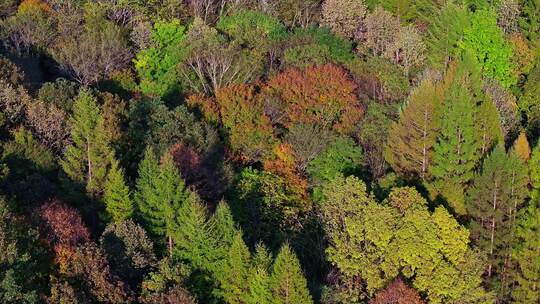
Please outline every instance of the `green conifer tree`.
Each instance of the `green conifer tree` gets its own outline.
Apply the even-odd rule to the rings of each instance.
[[[184,202],[194,200],[197,195],[186,188],[174,163],[169,153],[165,155],[160,166],[152,149],[148,149],[145,153],[145,157],[139,167],[139,177],[137,181],[137,192],[136,197],[141,218],[149,231],[153,236],[162,240],[166,239],[169,254],[172,254],[173,246],[173,235],[177,226],[179,211]]]
[[[112,156],[111,167],[108,173],[106,182],[105,183],[105,190],[103,198],[106,208],[106,216],[114,222],[120,222],[129,218],[131,218],[134,212],[134,207],[129,188],[125,182],[124,173],[123,169],[119,167],[118,161]]]
[[[538,303],[540,300],[540,209],[538,206],[538,199],[530,204],[528,208],[524,209],[519,216],[517,221],[516,234],[517,239],[514,244],[513,255],[513,261],[517,266],[517,270],[514,277],[517,284],[512,291],[513,303]]]
[[[399,121],[393,124],[389,132],[386,149],[384,153],[385,159],[396,172],[405,176],[412,176],[417,177],[423,180],[427,177],[428,170],[431,160],[431,155],[436,138],[439,125],[439,121],[437,111],[442,103],[443,93],[441,86],[435,83],[430,79],[426,79],[412,92],[403,111],[401,113]]]
[[[473,177],[476,164],[480,156],[480,145],[476,131],[476,120],[475,122],[476,108],[469,90],[465,89],[468,86],[460,81],[456,81],[451,86],[446,97],[443,111],[444,115],[441,124],[441,128],[437,142],[434,147],[433,162],[430,171],[434,181],[429,185],[430,193],[434,197],[439,194],[448,201],[456,213],[465,214],[464,194],[463,190]]]
[[[216,249],[215,240],[212,236],[206,208],[195,193],[191,192],[191,195],[182,203],[177,211],[177,216],[174,222],[174,232],[172,238],[175,244],[174,251],[174,257],[187,262],[196,269],[203,270],[209,273],[215,272],[216,256],[214,253]]]
[[[221,268],[217,275],[219,283],[219,288],[218,295],[224,299],[226,303],[235,304],[245,303],[248,296],[248,292],[249,284],[248,280],[250,261],[250,253],[242,238],[242,235],[239,231],[234,237],[233,241],[224,260],[221,263]]]
[[[478,140],[480,144],[480,154],[483,156],[489,153],[495,145],[504,143],[504,138],[501,127],[499,114],[493,102],[486,100],[481,103],[478,107],[477,116],[477,125],[476,123]]]
[[[435,14],[431,16],[428,21],[429,27],[427,33],[428,59],[434,66],[443,67],[447,65],[451,59],[458,55],[459,51],[459,43],[463,36],[463,30],[470,25],[470,18],[468,9],[462,5],[458,5],[449,1]]]
[[[272,303],[272,293],[270,289],[270,280],[269,274],[272,258],[265,246],[261,244],[257,244],[255,254],[252,259],[248,279],[249,288],[246,299],[246,304],[268,304]]]
[[[533,150],[530,159],[528,163],[529,165],[530,183],[532,187],[531,194],[531,201],[534,201],[540,198],[540,141]]]
[[[514,214],[525,198],[527,193],[527,181],[526,168],[520,159],[514,153],[506,154],[503,147],[498,146],[484,161],[481,172],[474,179],[473,184],[468,193],[467,211],[473,219],[471,227],[472,238],[478,247],[488,255],[487,274],[490,283],[498,282],[502,280],[506,274],[507,268],[508,249],[512,238],[512,227]],[[501,292],[502,284],[496,284],[499,286],[497,292]],[[492,278],[492,273],[497,273],[498,277]]]
[[[71,120],[71,138],[73,142],[65,151],[61,164],[64,171],[70,178],[77,182],[85,183],[87,191],[94,195],[98,195],[102,193],[108,169],[111,150],[104,128],[104,121],[99,106],[91,93],[85,90],[81,90],[73,106],[73,116]]]
[[[307,282],[302,272],[299,261],[287,243],[282,247],[274,262],[272,269],[272,274],[270,280],[270,285],[273,297],[273,303],[280,304],[305,304],[314,303],[307,288]]]
[[[218,245],[223,251],[225,255],[232,244],[236,236],[239,232],[237,228],[230,209],[228,204],[224,201],[220,201],[218,205],[215,212],[211,218],[210,223],[212,230],[212,236],[216,241]]]

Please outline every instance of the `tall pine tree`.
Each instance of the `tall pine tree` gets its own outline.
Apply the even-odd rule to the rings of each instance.
[[[394,170],[396,172],[408,177],[416,177],[425,180],[431,160],[431,156],[437,133],[439,126],[438,111],[443,99],[443,90],[441,85],[435,83],[430,79],[426,79],[412,92],[405,107],[401,113],[399,121],[393,124],[389,132],[386,148],[384,154],[386,160]]]
[[[106,216],[114,222],[119,222],[131,218],[134,212],[134,207],[129,188],[125,183],[124,172],[119,166],[118,161],[111,156],[111,167],[108,173],[106,182],[105,183],[105,190],[103,198],[106,209]]]
[[[512,297],[515,303],[536,303],[540,302],[540,209],[538,205],[538,199],[530,204],[528,208],[522,211],[517,221],[516,234],[517,239],[514,246],[513,255],[513,260],[517,267],[517,271],[514,277],[517,284],[512,291]]]
[[[145,153],[145,157],[139,167],[139,177],[137,181],[137,192],[136,197],[140,216],[152,236],[162,241],[166,240],[168,251],[171,256],[173,247],[173,235],[177,226],[179,211],[184,203],[199,199],[195,193],[186,188],[184,181],[182,179],[169,153],[165,155],[161,165],[159,164],[156,156],[152,150],[148,149]]]
[[[258,244],[254,255],[251,261],[251,266],[248,277],[249,287],[246,300],[246,304],[268,304],[272,303],[272,293],[270,289],[270,279],[269,274],[272,258],[270,254],[264,245]]]
[[[247,303],[246,299],[248,298],[249,283],[248,279],[250,262],[250,253],[242,238],[242,235],[239,231],[235,236],[226,256],[221,263],[221,268],[217,275],[220,287],[218,292],[219,296],[223,298],[226,303],[236,304]]]
[[[529,165],[530,183],[532,188],[531,195],[531,202],[539,198],[540,198],[540,141],[533,150],[530,159],[528,163]]]
[[[467,184],[473,177],[476,164],[480,156],[480,143],[477,135],[475,131],[476,123],[475,119],[476,109],[470,92],[466,89],[467,85],[458,80],[453,83],[449,90],[444,103],[444,118],[442,119],[440,133],[437,142],[434,147],[433,162],[430,171],[434,181],[429,186],[430,192],[432,196],[442,195],[458,214],[465,214],[464,194],[463,190]]]
[[[104,188],[111,151],[104,127],[104,122],[99,105],[97,103],[95,98],[87,90],[81,90],[73,106],[73,116],[70,121],[71,125],[71,138],[73,143],[66,149],[61,164],[64,171],[70,178],[77,182],[85,183],[87,191],[93,195],[100,195]]]
[[[305,304],[314,303],[307,288],[307,282],[301,270],[300,264],[297,257],[287,243],[282,247],[274,262],[272,269],[272,274],[270,280],[270,287],[272,291],[273,299],[273,303],[280,304]]]
[[[500,282],[504,277],[508,269],[506,261],[512,238],[513,217],[517,209],[522,203],[527,193],[527,182],[526,167],[514,153],[506,154],[503,147],[498,146],[484,161],[481,172],[474,179],[473,186],[469,189],[467,207],[468,213],[473,219],[471,226],[472,240],[487,254],[489,259],[486,270],[489,283],[497,283],[499,294],[503,288]]]

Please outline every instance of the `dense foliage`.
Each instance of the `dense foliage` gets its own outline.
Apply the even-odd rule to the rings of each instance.
[[[536,0],[417,0],[267,0],[263,1],[171,0],[0,0],[0,303],[285,304],[424,304],[540,303],[540,2]]]

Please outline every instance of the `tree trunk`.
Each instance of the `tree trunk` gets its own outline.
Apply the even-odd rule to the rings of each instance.
[[[172,257],[172,250],[173,244],[172,237],[170,236],[168,236],[168,245],[169,257]]]
[[[498,185],[496,180],[493,195],[493,213],[491,223],[491,227],[490,248],[490,260],[488,268],[488,277],[491,277],[492,269],[492,263],[491,259],[493,258],[494,244],[494,238],[496,225],[495,220],[495,215],[497,204],[497,193]]]

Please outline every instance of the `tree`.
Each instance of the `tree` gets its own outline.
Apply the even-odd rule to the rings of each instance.
[[[102,16],[89,6],[87,6],[85,25],[82,30],[72,29],[68,36],[59,36],[51,50],[53,56],[59,63],[61,68],[66,72],[70,74],[80,83],[86,86],[97,82],[109,76],[112,71],[120,69],[126,66],[129,62],[132,56],[128,47],[128,41],[124,31],[121,27]]]
[[[250,253],[242,238],[242,234],[237,232],[229,249],[228,254],[221,263],[220,270],[218,273],[219,289],[218,294],[224,299],[226,303],[245,303],[249,286],[248,275],[249,275]]]
[[[276,139],[274,137],[271,122],[264,112],[264,101],[261,96],[257,94],[257,88],[252,85],[235,85],[221,88],[215,92],[216,100],[223,125],[228,129],[230,145],[233,150],[239,152],[247,161],[255,161],[265,159]]]
[[[529,161],[529,171],[531,188],[531,200],[536,200],[534,199],[540,198],[540,144],[536,144],[538,145],[534,148]]]
[[[111,219],[114,222],[120,222],[129,218],[133,215],[134,211],[133,201],[132,203],[129,187],[125,184],[124,172],[122,168],[120,168],[117,160],[113,159],[111,162],[111,167],[108,173],[104,188],[104,194],[103,198],[106,208],[107,217]]]
[[[385,105],[375,102],[369,102],[367,109],[366,114],[360,123],[357,137],[364,152],[366,165],[372,177],[376,179],[384,175],[388,167],[387,163],[384,158],[385,150],[388,140],[391,127],[393,122],[391,118],[395,112],[395,107]]]
[[[377,293],[374,298],[370,300],[369,304],[391,304],[393,303],[398,304],[421,304],[425,302],[421,298],[417,291],[406,285],[403,280],[398,278],[390,284],[384,289],[378,292]]]
[[[370,56],[365,61],[358,59],[352,61],[346,66],[354,77],[359,91],[367,95],[372,99],[387,104],[393,104],[406,98],[409,92],[410,84],[408,78],[401,68],[386,58],[377,56]]]
[[[284,124],[288,128],[295,123],[312,123],[329,129],[333,128],[340,133],[348,134],[353,131],[354,126],[361,118],[363,111],[354,93],[356,86],[349,78],[347,72],[338,66],[327,64],[326,65],[310,67],[302,71],[295,69],[291,69],[269,78],[267,89],[269,93],[277,95],[284,103],[283,110],[286,117]]]
[[[253,245],[259,241],[264,241],[270,244],[278,244],[284,239],[285,235],[298,228],[298,224],[304,212],[310,209],[310,202],[305,200],[304,196],[298,192],[294,185],[281,176],[266,171],[262,171],[248,167],[238,173],[233,196],[230,201],[232,211],[241,226],[246,233],[246,240],[249,245]]]
[[[38,280],[40,276],[44,275],[43,270],[39,264],[41,259],[39,247],[37,247],[37,232],[24,224],[9,210],[4,198],[0,198],[0,270],[0,302],[8,304],[22,303],[24,304],[39,303],[39,298],[38,294],[39,290]]]
[[[131,220],[126,220],[121,222],[109,224],[105,229],[99,239],[100,247],[109,262],[112,269],[117,274],[127,283],[133,288],[137,288],[142,281],[144,276],[157,267],[157,259],[154,252],[153,245],[143,228]]]
[[[398,34],[399,34],[401,27],[399,20],[380,7],[377,7],[373,12],[366,17],[365,26],[366,26],[364,38],[362,37],[368,47],[372,50],[375,55],[389,54],[389,51],[394,44]]]
[[[283,39],[287,35],[285,26],[275,17],[259,11],[240,9],[227,15],[222,15],[216,25],[216,28],[226,33],[234,39],[238,43],[246,45],[250,48],[259,49],[266,52],[271,45]]]
[[[420,67],[423,63],[425,59],[425,52],[426,48],[422,37],[419,31],[411,25],[400,28],[394,41],[388,48],[384,54],[387,58],[391,59],[394,63],[400,65],[404,70],[406,75],[409,75],[412,68],[415,67]]]
[[[145,225],[153,237],[157,237],[161,244],[166,239],[169,255],[173,254],[173,247],[174,235],[177,229],[176,224],[177,219],[182,206],[198,199],[195,193],[186,188],[184,183],[179,174],[170,155],[166,153],[160,166],[155,155],[151,149],[147,149],[145,156],[139,167],[139,177],[136,184],[137,190],[136,198],[140,215]]]
[[[63,251],[73,252],[77,246],[90,241],[90,233],[78,211],[72,207],[65,204],[58,200],[51,200],[41,206],[38,212],[41,220],[40,229],[49,245],[53,248],[57,256],[61,257]],[[56,261],[58,262],[62,265],[61,261]]]
[[[139,86],[143,93],[148,94],[155,94],[159,96],[165,96],[179,89],[177,66],[185,56],[182,50],[178,47],[185,38],[186,28],[180,24],[180,20],[176,19],[169,21],[162,21],[154,23],[151,35],[152,46],[142,50],[137,54],[134,61],[136,69],[141,80]]]
[[[354,281],[361,279],[367,284],[366,288],[369,294],[373,294],[374,291],[385,286],[389,281],[397,275],[398,271],[396,266],[388,262],[385,258],[388,254],[387,250],[397,224],[398,213],[392,208],[378,204],[366,193],[366,185],[360,180],[353,176],[346,177],[338,176],[323,186],[322,199],[318,207],[318,213],[329,241],[329,245],[326,251],[328,261],[337,267],[342,275],[342,287],[345,299],[351,300],[354,295]]]
[[[503,33],[497,25],[496,13],[488,9],[482,9],[476,11],[471,18],[471,25],[463,30],[463,40],[460,44],[460,48],[474,57],[481,66],[483,71],[483,75],[487,77],[497,79],[504,87],[509,87],[516,82],[517,78],[515,74],[513,65],[510,60],[513,54],[512,48],[504,38]]]
[[[361,0],[327,0],[323,2],[322,9],[322,24],[329,27],[333,32],[344,37],[351,38],[355,37],[366,15],[367,8]]]
[[[520,5],[518,1],[514,0],[503,0],[499,5],[497,9],[497,25],[502,29],[505,34],[511,34],[519,30],[518,21],[519,16],[521,13]]]
[[[384,154],[386,160],[394,171],[404,176],[419,178],[423,180],[427,179],[429,175],[428,171],[431,165],[433,151],[441,122],[440,123],[439,112],[442,106],[444,92],[442,86],[430,79],[425,79],[417,88],[413,90],[407,101],[405,106],[400,115],[399,121],[392,124],[388,136],[387,143]]]
[[[485,102],[491,102],[495,107],[498,113],[500,127],[495,130],[500,129],[504,139],[508,139],[512,137],[517,136],[520,128],[520,120],[516,104],[516,98],[510,90],[503,87],[495,80],[490,80],[485,84],[484,89],[486,95]]]
[[[449,1],[435,14],[429,20],[429,25],[427,34],[428,61],[437,67],[444,67],[449,63],[452,58],[457,58],[460,49],[459,45],[462,39],[464,30],[470,26],[470,14],[467,8],[463,5],[459,5]]]
[[[283,141],[290,145],[293,153],[295,169],[304,173],[309,163],[319,156],[323,152],[328,148],[329,144],[336,139],[334,133],[317,125],[299,123],[301,124],[296,124],[289,128],[288,133],[283,137]]]
[[[18,54],[30,53],[32,51],[43,51],[50,45],[55,36],[54,25],[54,21],[51,15],[52,11],[50,6],[46,2],[27,0],[21,2],[15,15],[5,18],[2,23],[2,31],[1,35],[7,47],[12,49]]]
[[[348,63],[355,58],[351,41],[343,37],[335,35],[327,27],[310,27],[305,29],[300,28],[296,28],[293,33],[288,39],[290,46],[284,51],[284,60],[287,66],[293,66],[304,69],[315,64],[320,65],[329,63],[344,64]]]
[[[246,295],[246,303],[251,304],[268,304],[272,303],[272,292],[270,289],[270,277],[269,275],[272,258],[265,246],[259,243],[256,247],[255,253],[252,257],[248,276],[249,288]]]
[[[247,49],[242,49],[238,44],[227,41],[226,37],[221,34],[214,28],[209,27],[201,19],[196,18],[190,27],[185,40],[181,45],[186,50],[186,56],[178,70],[185,84],[193,91],[202,94],[209,95],[214,92],[219,88],[230,85],[250,82],[259,78],[263,71],[263,54]]]
[[[445,99],[442,113],[445,113],[445,118],[441,121],[440,134],[434,147],[433,160],[430,166],[429,170],[434,180],[431,187],[430,191],[434,197],[439,194],[448,201],[457,213],[461,214],[465,214],[464,195],[463,189],[473,177],[473,171],[480,156],[480,143],[475,133],[475,120],[476,110],[470,91],[461,89],[463,88],[455,82],[450,88]]]
[[[280,250],[276,258],[272,267],[272,274],[270,278],[270,287],[272,291],[273,299],[273,303],[286,304],[303,304],[314,303],[307,288],[307,282],[301,270],[299,261],[294,253],[291,249],[288,244],[284,244]]]
[[[363,154],[361,148],[355,144],[351,138],[347,137],[338,137],[333,140],[321,154],[308,163],[306,171],[308,173],[312,183],[315,187],[319,187],[325,183],[329,182],[337,176],[342,174],[346,176],[360,171],[363,159]]]
[[[492,297],[481,288],[482,281],[483,263],[481,256],[468,248],[469,232],[454,219],[444,207],[437,207],[432,214],[428,209],[428,203],[415,189],[410,187],[394,188],[383,204],[376,203],[372,196],[367,196],[365,184],[354,177],[341,177],[328,184],[323,193],[324,197],[319,206],[319,212],[324,228],[329,240],[329,246],[326,250],[329,261],[339,269],[341,275],[340,296],[348,302],[359,301],[353,290],[359,288],[354,282],[360,279],[365,283],[368,294],[372,295],[378,289],[383,287],[400,274],[410,279],[417,290],[426,294],[431,303],[463,303],[459,301],[486,303]]]
[[[525,84],[523,88],[523,95],[519,99],[517,104],[520,112],[525,116],[527,123],[528,129],[528,133],[533,133],[537,131],[540,126],[540,108],[538,104],[540,93],[540,63],[536,63],[535,67],[531,70],[527,78],[527,82]]]
[[[183,286],[186,284],[191,272],[188,266],[182,263],[175,262],[168,258],[164,258],[159,262],[158,269],[150,273],[142,284],[142,293],[140,297],[140,302],[147,304],[153,304],[157,303],[162,304],[169,304],[173,303],[186,304],[191,304],[195,303],[195,299]]]
[[[400,265],[402,275],[413,280],[413,286],[420,291],[426,293],[430,303],[460,303],[464,301],[470,303],[490,303],[491,295],[485,292],[482,286],[483,261],[480,255],[468,248],[469,232],[455,220],[443,206],[438,206],[432,214],[428,211],[426,202],[414,188],[404,188],[394,188],[387,201],[394,207],[398,209],[402,215],[388,250],[387,258],[394,264]]]
[[[505,138],[500,121],[503,120],[500,116],[494,103],[489,100],[485,100],[477,107],[477,120],[476,131],[479,143],[480,143],[480,155],[485,156],[495,146],[503,143]]]
[[[72,126],[71,135],[73,143],[66,150],[61,165],[67,175],[76,182],[85,183],[87,191],[94,195],[98,195],[103,191],[107,173],[111,151],[108,139],[105,134],[103,126],[103,120],[100,109],[94,97],[88,91],[82,90],[75,101],[73,108],[73,116],[70,122]]]
[[[518,137],[515,141],[512,147],[512,152],[513,150],[520,159],[524,162],[526,162],[530,159],[531,155],[531,150],[526,136],[524,132],[520,132],[519,136]]]
[[[530,202],[529,206],[521,211],[517,220],[516,231],[516,240],[514,244],[512,259],[517,266],[515,278],[517,284],[512,291],[512,298],[517,303],[533,303],[540,300],[540,253],[540,232],[540,210],[538,207],[538,197]]]
[[[88,292],[96,302],[123,303],[128,303],[133,301],[133,292],[112,272],[104,254],[99,247],[92,243],[89,243],[79,247],[69,258],[65,271],[66,276],[72,280],[77,280],[81,285],[81,289]]]
[[[494,151],[486,158],[483,164],[481,173],[476,176],[468,195],[467,209],[474,221],[471,227],[472,238],[479,247],[488,255],[489,259],[487,266],[487,277],[491,284],[495,280],[503,280],[502,284],[508,284],[504,280],[508,270],[507,260],[513,236],[512,231],[515,224],[515,214],[527,195],[527,174],[525,164],[513,153],[507,155],[502,147],[496,147]],[[501,288],[496,291],[501,292]]]

